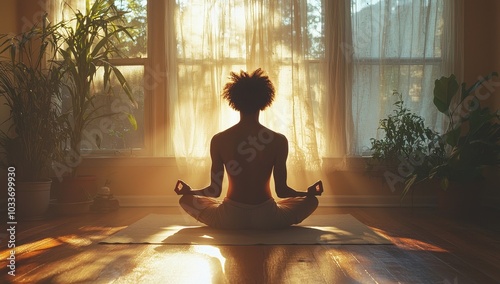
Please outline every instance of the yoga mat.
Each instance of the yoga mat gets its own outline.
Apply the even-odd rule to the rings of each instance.
[[[157,214],[150,214],[120,231],[119,231],[99,243],[104,244],[187,244],[192,245],[196,244],[207,245],[277,245],[300,244],[335,244],[339,245],[350,244],[393,244],[388,240],[381,236],[349,214],[319,215],[313,215],[309,217],[300,224],[283,229],[271,230],[219,230],[207,227],[186,214],[169,215]]]

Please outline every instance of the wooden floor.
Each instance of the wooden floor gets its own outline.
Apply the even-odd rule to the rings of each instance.
[[[337,208],[321,207],[313,214],[326,214],[349,213],[368,226],[393,241],[394,245],[304,245],[250,246],[124,245],[101,245],[99,241],[150,213],[179,214],[179,208],[122,208],[109,214],[91,214],[69,217],[58,217],[42,221],[18,222],[16,230],[16,277],[9,276],[5,263],[10,251],[5,249],[5,229],[0,232],[2,239],[0,282],[5,283],[211,283],[437,283],[449,284],[476,283],[500,283],[500,215],[497,211],[485,212],[479,217],[469,220],[459,220],[442,216],[434,208]]]

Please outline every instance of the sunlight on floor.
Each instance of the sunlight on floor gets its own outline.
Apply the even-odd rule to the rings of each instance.
[[[92,243],[92,241],[91,240],[87,238],[83,238],[76,235],[65,235],[67,236],[63,236],[57,237],[57,239],[64,243],[65,243],[72,246],[78,247],[91,245]]]
[[[226,258],[222,255],[220,249],[214,246],[206,245],[197,245],[192,248],[193,251],[207,255],[214,258],[218,259],[222,268],[222,272],[225,273],[224,267],[225,267]]]
[[[423,241],[411,238],[408,238],[400,237],[399,240],[403,244],[403,248],[407,250],[422,251],[443,252],[449,252],[449,251],[442,248]]]
[[[35,250],[43,250],[50,249],[54,248],[63,244],[63,241],[60,240],[55,238],[44,238],[44,239],[16,246],[15,250],[18,255],[22,253],[30,251],[31,252]],[[5,259],[9,254],[10,256],[10,249],[8,249],[0,251],[0,258]]]
[[[119,278],[119,283],[216,283],[220,283],[224,275],[224,268],[226,260],[222,255],[218,247],[207,245],[194,245],[187,249],[183,248],[173,252],[171,246],[156,246],[152,254],[138,256],[135,260],[135,266],[130,273]]]
[[[396,245],[401,248],[406,250],[421,251],[444,252],[450,252],[442,248],[423,241],[412,238],[401,237],[395,236],[391,236],[387,231],[373,227],[369,227],[373,230],[384,237],[392,241]]]

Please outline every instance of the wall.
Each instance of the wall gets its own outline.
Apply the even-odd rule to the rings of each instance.
[[[477,0],[475,1],[465,1],[465,17],[464,21],[465,27],[465,32],[464,36],[465,40],[464,47],[465,51],[464,66],[464,76],[465,80],[469,85],[475,82],[479,76],[485,75],[493,71],[500,73],[500,1],[494,0]],[[488,193],[485,198],[487,202],[496,206],[500,206],[500,170],[488,171]],[[484,103],[494,109],[500,109],[500,78],[495,78],[494,91],[490,97]]]
[[[475,1],[465,1],[465,15],[464,48],[465,52],[464,65],[465,70],[464,75],[465,80],[469,85],[477,80],[479,76],[483,76],[493,71],[500,72],[500,28],[500,16],[500,1],[494,0],[479,0]],[[497,90],[490,98],[488,102],[491,106],[500,109],[500,90]]]
[[[2,9],[0,9],[0,16],[1,22],[0,29],[0,33],[6,33],[13,32],[17,31],[17,5],[16,5],[18,1],[14,0],[3,0],[2,3]]]
[[[0,10],[0,34],[17,34],[26,28],[31,26],[39,21],[44,13],[43,1],[25,0],[21,1],[13,0],[3,0],[1,9]],[[5,131],[9,128],[10,123],[3,123],[9,117],[9,108],[4,103],[4,99],[0,97],[0,124],[0,130]]]
[[[498,57],[496,44],[499,40],[498,30],[496,25],[497,0],[477,0],[475,1],[465,1],[464,14],[464,48],[465,52],[464,65],[464,79],[471,84],[477,80],[478,76],[485,75],[490,72],[495,70],[500,71],[496,69],[495,62]]]
[[[500,73],[500,30],[497,28],[500,27],[500,1],[494,1],[496,5],[495,8],[495,18],[494,16],[495,22],[493,23],[492,30],[494,31],[495,55],[494,65],[494,70],[498,70]],[[497,94],[497,96],[495,96],[495,107],[500,110],[500,94]]]
[[[97,184],[102,186],[108,178],[111,182],[111,189],[116,196],[120,196],[122,204],[137,205],[176,205],[177,197],[173,192],[174,185],[182,170],[177,167],[174,160],[166,158],[136,158],[132,159],[116,158],[106,159],[100,158],[84,159],[79,174],[94,174],[98,177]],[[500,71],[500,36],[498,28],[500,24],[500,17],[496,17],[500,12],[500,1],[494,0],[479,0],[475,1],[465,0],[465,82],[474,82],[479,76],[495,70]],[[330,168],[321,175],[325,184],[325,196],[321,198],[321,205],[347,205],[384,206],[388,205],[399,206],[399,192],[391,189],[381,173],[377,175],[367,174],[364,170],[365,160],[361,159],[351,159],[348,166],[349,170]],[[0,15],[0,27],[5,31],[21,30],[25,24],[36,21],[41,16],[40,0],[4,0]],[[304,183],[302,176],[289,175],[290,185],[303,189],[314,182],[316,177],[309,179]],[[201,187],[209,183],[208,169],[198,172],[198,178],[189,181],[193,187]],[[433,193],[424,188],[417,195],[416,204],[428,204],[433,202]],[[500,108],[500,95],[492,96],[488,103]],[[5,109],[0,109],[1,115],[6,115]],[[19,11],[16,24],[16,11]]]

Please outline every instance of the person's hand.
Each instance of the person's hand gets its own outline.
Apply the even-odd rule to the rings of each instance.
[[[181,180],[178,180],[174,189],[174,190],[177,194],[178,195],[183,195],[190,194],[191,192],[191,187],[187,184]]]
[[[307,191],[308,195],[321,195],[323,191],[323,187],[322,182],[321,180],[317,182],[309,187],[308,187]]]

